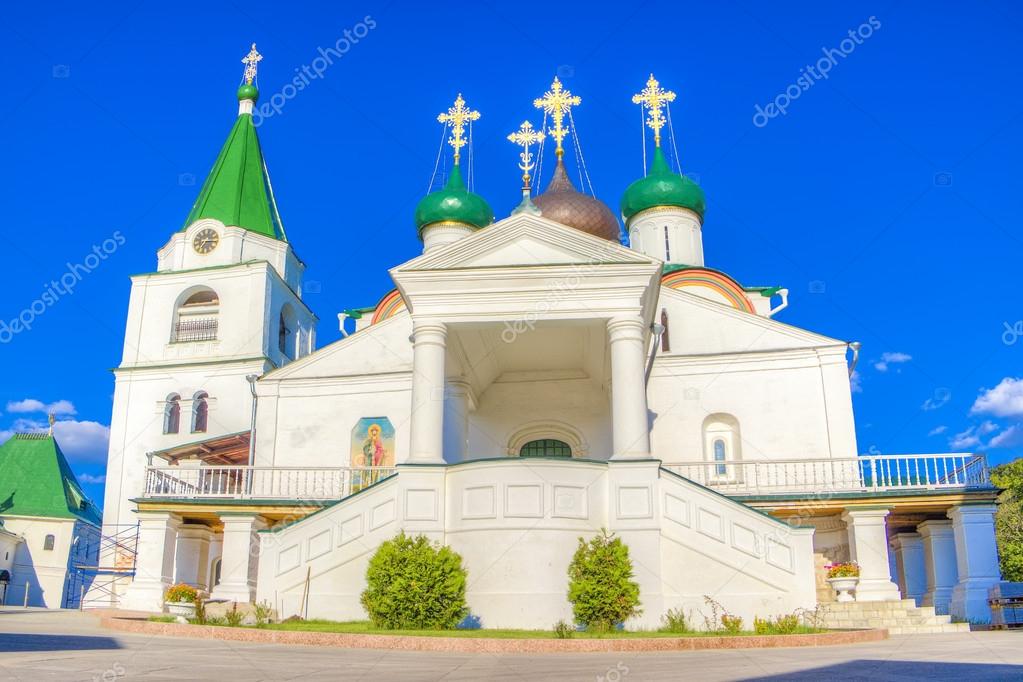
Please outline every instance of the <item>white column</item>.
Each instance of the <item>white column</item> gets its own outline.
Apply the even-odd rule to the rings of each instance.
[[[448,379],[444,405],[444,452],[448,462],[457,462],[465,460],[471,454],[467,452],[469,407],[469,384],[461,379]]]
[[[607,324],[611,354],[612,396],[612,459],[646,459],[650,457],[650,447],[645,376],[646,355],[644,342],[646,326],[639,315],[611,319]]]
[[[173,582],[177,533],[181,520],[178,515],[167,512],[138,512],[139,524],[137,549],[135,568],[135,575],[120,604],[122,609],[160,612],[163,608],[163,593]]]
[[[926,591],[927,582],[922,538],[918,533],[910,532],[904,532],[896,535],[893,539],[893,546],[896,564],[896,572],[898,583],[904,597],[914,599],[918,606],[922,605],[922,598]]]
[[[860,576],[855,595],[857,601],[878,601],[899,600],[901,597],[898,586],[893,582],[890,569],[886,528],[886,518],[889,513],[889,509],[858,509],[845,511],[841,516],[847,525],[851,559],[859,564]]]
[[[185,524],[180,527],[177,533],[174,582],[188,584],[203,590],[208,589],[208,572],[210,545],[212,533],[208,526],[197,524]]]
[[[952,519],[958,575],[958,582],[953,589],[951,600],[951,615],[971,621],[990,622],[991,614],[988,602],[988,590],[1000,580],[1000,573],[995,535],[994,516],[997,508],[994,504],[957,506],[948,511],[948,516]]]
[[[224,526],[223,537],[223,549],[220,584],[215,587],[211,595],[212,599],[221,599],[247,603],[253,601],[255,594],[260,543],[257,531],[266,527],[263,518],[257,514],[224,512],[219,515]]]
[[[413,336],[412,412],[410,422],[410,448],[409,463],[444,463],[443,442],[446,326],[441,323],[428,323],[414,322]]]
[[[950,611],[952,590],[958,581],[958,572],[956,562],[956,554],[952,522],[945,520],[928,520],[918,525],[917,530],[922,539],[926,580],[926,589],[920,605],[934,607],[937,614],[948,615]]]

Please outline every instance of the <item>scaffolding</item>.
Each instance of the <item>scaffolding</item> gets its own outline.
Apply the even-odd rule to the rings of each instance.
[[[105,525],[101,532],[83,538],[80,546],[71,560],[64,595],[64,607],[77,609],[116,608],[122,594],[135,575],[139,530],[139,524]]]

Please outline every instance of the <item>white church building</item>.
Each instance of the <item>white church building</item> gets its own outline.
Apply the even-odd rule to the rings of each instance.
[[[116,606],[159,611],[166,587],[181,581],[209,590],[214,599],[270,602],[284,616],[353,620],[366,618],[359,602],[368,561],[378,545],[401,531],[428,536],[460,553],[468,572],[468,604],[485,627],[547,628],[571,615],[566,570],[578,539],[609,529],[629,545],[644,611],[630,626],[655,628],[668,608],[700,609],[707,594],[747,621],[834,600],[824,578],[827,563],[854,560],[862,567],[855,599],[864,602],[907,600],[962,619],[987,620],[987,589],[999,580],[993,521],[995,496],[983,457],[967,454],[858,455],[849,376],[859,347],[775,320],[789,300],[784,288],[744,286],[718,268],[702,246],[705,206],[702,189],[670,166],[661,141],[665,105],[675,97],[651,78],[634,101],[644,106],[655,139],[649,173],[626,189],[620,208],[625,230],[609,207],[572,186],[562,157],[570,110],[581,101],[556,81],[535,103],[544,123],[510,136],[522,146],[523,202],[512,215],[495,220],[487,201],[466,188],[461,156],[470,122],[480,118],[461,98],[442,116],[455,154],[446,185],[422,199],[414,215],[424,252],[388,271],[395,286],[375,306],[344,311],[349,329],[338,342],[316,348],[316,316],[303,299],[303,264],[284,231],[251,114],[258,98],[250,59],[237,119],[185,223],[157,253],[156,271],[133,276],[123,354],[116,376],[104,515],[107,528],[139,523],[137,560],[114,591]],[[530,174],[548,146],[555,146],[547,189],[534,196]],[[123,557],[107,556],[100,564],[123,565]]]

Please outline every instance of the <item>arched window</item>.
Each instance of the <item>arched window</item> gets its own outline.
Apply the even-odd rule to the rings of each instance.
[[[48,551],[52,551],[55,546],[55,537],[52,533],[45,536],[43,549]]]
[[[570,458],[572,455],[571,447],[566,443],[562,441],[553,439],[539,439],[524,444],[519,451],[519,456],[524,457],[565,457]]]
[[[726,482],[736,482],[740,476],[742,470],[734,464],[740,459],[741,440],[739,434],[739,424],[735,417],[728,414],[719,413],[710,415],[705,419],[703,428],[705,460],[708,461],[707,472],[707,483]]]
[[[212,569],[211,588],[216,586],[220,584],[221,580],[222,559],[219,558],[214,561]]]
[[[665,258],[665,262],[670,262],[671,258],[670,240],[669,233],[669,226],[666,225],[664,228],[664,238]]]
[[[297,321],[291,304],[285,304],[282,308],[279,318],[278,339],[278,347],[281,353],[288,358],[293,359],[298,358]]]
[[[192,410],[192,433],[206,433],[208,425],[208,393],[201,391],[193,395]]]
[[[172,340],[174,342],[210,341],[218,338],[219,297],[216,292],[204,287],[197,289],[191,289],[185,292],[176,309]]]
[[[166,434],[174,434],[178,433],[180,424],[180,396],[177,394],[170,394],[166,400],[164,410],[164,425],[163,432]]]

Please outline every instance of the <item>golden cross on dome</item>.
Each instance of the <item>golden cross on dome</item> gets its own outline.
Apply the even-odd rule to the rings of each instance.
[[[535,165],[532,161],[533,154],[529,150],[530,146],[540,142],[545,138],[544,132],[535,130],[529,121],[524,121],[520,126],[518,131],[508,135],[506,139],[523,148],[519,155],[520,159],[519,167],[523,172],[523,177],[524,189],[530,188],[530,171]]]
[[[635,104],[642,104],[646,106],[649,112],[646,122],[649,127],[654,130],[655,145],[660,147],[660,131],[665,124],[663,109],[666,104],[674,101],[677,93],[660,88],[659,82],[651,74],[643,91],[633,96],[631,101]]]
[[[480,119],[480,112],[469,109],[459,92],[453,106],[449,108],[447,112],[438,115],[437,120],[442,123],[451,123],[452,133],[447,142],[454,148],[454,163],[458,165],[460,157],[460,148],[467,144],[464,134],[466,124]]]
[[[251,84],[256,76],[257,72],[257,63],[263,59],[262,55],[256,49],[256,44],[252,42],[251,50],[241,61],[245,64],[244,77],[246,84]]]
[[[570,114],[571,107],[579,105],[581,101],[580,97],[572,95],[569,91],[564,89],[559,79],[555,77],[549,90],[540,98],[534,99],[534,106],[539,109],[543,109],[545,113],[552,117],[554,124],[549,130],[550,134],[556,141],[556,154],[559,159],[563,156],[562,142],[568,131],[562,124],[565,114]]]

